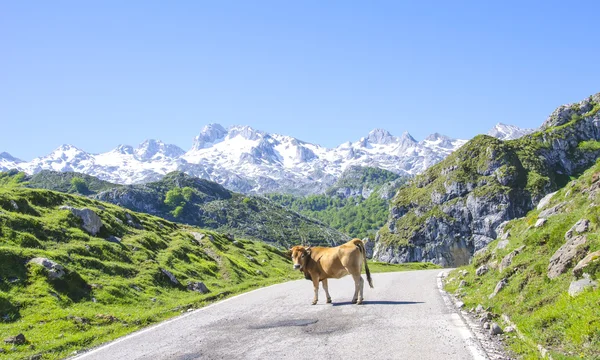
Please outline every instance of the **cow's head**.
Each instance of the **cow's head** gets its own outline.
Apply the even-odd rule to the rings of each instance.
[[[311,251],[310,246],[306,247],[302,246],[295,246],[290,249],[292,261],[293,261],[293,266],[294,270],[298,270],[303,271],[306,264],[310,256]]]

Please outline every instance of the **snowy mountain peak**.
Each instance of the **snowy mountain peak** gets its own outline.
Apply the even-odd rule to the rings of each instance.
[[[140,144],[134,151],[136,157],[143,161],[147,161],[152,159],[156,160],[164,158],[176,158],[186,153],[182,149],[175,145],[170,144],[166,144],[162,141],[153,139],[149,139]]]
[[[263,138],[267,134],[263,132],[255,129],[249,126],[243,125],[236,125],[229,128],[226,139],[232,139],[239,136],[247,140],[258,140]]]
[[[71,145],[64,145],[47,156],[27,162],[17,163],[0,158],[0,170],[15,168],[32,174],[45,169],[60,171],[75,171],[99,177],[104,180],[122,184],[140,183],[158,180],[167,173],[178,170],[191,175],[214,181],[232,190],[247,193],[287,192],[298,194],[312,194],[322,192],[334,183],[344,170],[350,166],[366,166],[377,167],[401,174],[417,174],[441,160],[466,142],[435,134],[418,143],[407,131],[400,136],[394,136],[384,129],[375,129],[357,142],[347,142],[333,148],[329,148],[301,141],[291,136],[267,133],[244,125],[232,126],[227,129],[217,123],[203,127],[199,135],[195,137],[191,150],[185,152],[176,146],[167,144],[159,140],[148,139],[136,147],[122,145],[111,151],[98,154],[89,154]]]
[[[405,132],[404,131],[400,137],[401,142],[407,142],[414,143],[416,144],[417,142],[412,136],[411,134],[406,131]]]
[[[224,138],[227,132],[220,124],[212,123],[203,127],[199,135],[195,137],[192,146],[192,150],[198,150],[202,149],[207,148],[220,141]]]
[[[369,132],[369,133],[366,139],[369,143],[374,144],[388,144],[394,142],[396,139],[386,130],[378,128],[377,128]]]
[[[5,160],[8,162],[20,163],[24,161],[14,157],[10,154],[6,152],[1,152],[0,155],[0,160]]]
[[[501,140],[511,140],[519,138],[523,136],[531,133],[535,131],[534,129],[523,129],[513,125],[508,125],[501,123],[497,123],[488,133],[489,136],[495,137]]]
[[[133,147],[129,145],[120,145],[112,151],[114,151],[114,152],[125,155],[133,155],[134,151]]]

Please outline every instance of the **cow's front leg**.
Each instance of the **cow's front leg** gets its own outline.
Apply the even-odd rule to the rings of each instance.
[[[312,282],[313,280],[314,292],[314,298],[312,304],[312,305],[316,305],[318,301],[319,280],[318,278],[317,278],[313,277]]]
[[[331,303],[332,301],[330,295],[328,291],[328,283],[327,279],[322,279],[324,280],[321,280],[323,287],[324,290],[326,295],[327,301],[327,303]]]

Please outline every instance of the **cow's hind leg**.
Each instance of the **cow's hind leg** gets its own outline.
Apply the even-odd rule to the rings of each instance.
[[[318,295],[319,283],[319,279],[314,277],[313,276],[312,282],[313,280],[314,292],[314,296],[313,300],[312,305],[316,305],[318,301]]]
[[[359,294],[359,295],[358,299],[357,304],[362,304],[364,299],[363,295],[364,285],[364,280],[361,275],[360,277]]]
[[[332,301],[330,295],[328,291],[328,283],[327,279],[322,279],[324,280],[321,280],[323,288],[325,292],[327,300],[327,303],[331,303]]]
[[[362,293],[359,299],[359,294],[360,286],[362,278],[361,278],[360,274],[357,275],[352,275],[353,279],[355,283],[355,290],[354,295],[352,301],[353,304],[362,302]]]

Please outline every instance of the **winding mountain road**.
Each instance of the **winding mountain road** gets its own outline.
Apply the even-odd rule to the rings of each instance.
[[[313,294],[311,282],[303,280],[289,282],[253,291],[192,312],[125,337],[76,357],[80,360],[131,359],[348,359],[486,359],[484,354],[459,315],[447,305],[437,286],[439,270],[373,274],[375,289],[365,288],[365,304],[356,306],[350,303],[354,287],[351,277],[329,281],[329,287],[334,304],[325,304],[325,296],[321,289],[319,305],[310,306]]]

